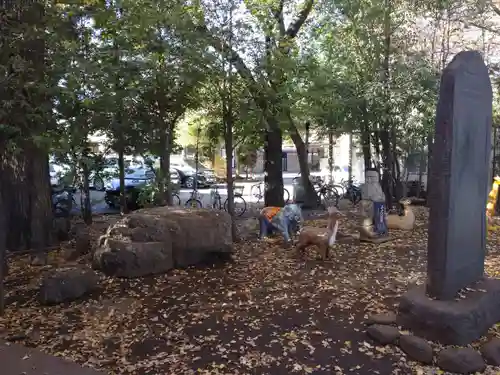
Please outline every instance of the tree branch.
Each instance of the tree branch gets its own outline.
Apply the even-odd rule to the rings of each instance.
[[[285,0],[280,0],[277,9],[276,8],[274,12],[274,17],[278,25],[279,33],[282,36],[284,36],[286,32],[285,27],[283,14],[284,4]]]
[[[305,4],[304,4],[302,9],[288,27],[285,33],[286,37],[292,38],[296,37],[300,29],[308,17],[311,11],[314,4],[314,0],[306,0]]]
[[[490,4],[490,6],[495,13],[499,16],[500,16],[500,8],[494,4],[493,5],[493,1],[491,1]]]
[[[484,25],[479,24],[475,22],[459,20],[466,26],[468,26],[470,25],[480,29],[483,30],[499,35],[500,35],[500,29],[497,29],[490,26]]]
[[[256,84],[255,78],[253,76],[251,70],[247,67],[245,63],[239,54],[227,43],[221,39],[216,37],[209,31],[207,27],[203,25],[197,27],[197,31],[199,32],[208,39],[210,44],[215,50],[223,55],[234,67],[238,72],[241,77],[254,85]]]

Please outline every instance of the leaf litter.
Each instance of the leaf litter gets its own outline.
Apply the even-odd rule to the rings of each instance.
[[[281,239],[274,238],[264,242],[248,241],[237,244],[233,263],[208,267],[194,267],[152,277],[129,280],[101,277],[101,289],[83,300],[49,307],[39,306],[36,296],[37,286],[43,273],[68,263],[59,255],[50,256],[48,267],[31,267],[27,258],[13,260],[6,283],[8,308],[5,316],[0,319],[0,333],[3,338],[115,374],[310,374],[446,374],[433,366],[422,366],[407,359],[403,352],[394,346],[378,346],[366,337],[364,322],[369,314],[397,310],[398,297],[412,284],[424,283],[427,234],[427,209],[416,207],[417,225],[411,233],[391,232],[393,240],[381,245],[358,243],[337,244],[330,252],[330,261],[316,260],[317,253],[311,248],[305,261],[296,260],[291,251],[283,249]],[[499,233],[496,229],[489,234],[486,268],[489,276],[500,277]],[[343,233],[356,233],[356,221],[352,214],[340,226]],[[307,225],[326,226],[325,219],[310,220]],[[490,329],[489,336],[500,336],[500,325]],[[487,374],[498,374],[494,369],[488,367]]]

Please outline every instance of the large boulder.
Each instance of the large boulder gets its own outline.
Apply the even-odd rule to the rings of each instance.
[[[109,275],[128,278],[163,273],[175,267],[185,267],[202,262],[215,253],[232,253],[231,219],[229,214],[222,211],[203,209],[187,209],[175,207],[154,207],[135,211],[109,227],[106,234],[99,239],[99,244],[93,258],[94,267]]]

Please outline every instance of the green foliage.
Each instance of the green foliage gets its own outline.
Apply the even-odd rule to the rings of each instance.
[[[377,131],[388,125],[396,132],[398,153],[409,153],[421,149],[433,125],[440,65],[428,43],[421,43],[415,23],[419,17],[439,17],[452,11],[477,23],[478,15],[474,2],[412,2],[391,0],[390,19],[390,62],[389,81],[385,82],[383,70],[385,2],[366,0],[316,1],[298,33],[292,33],[290,27],[300,18],[297,9],[306,9],[308,1],[288,0],[281,9],[279,0],[154,1],[146,0],[122,0],[118,2],[94,0],[78,4],[47,3],[40,28],[16,19],[13,14],[2,16],[3,26],[10,31],[1,35],[3,50],[0,59],[0,88],[5,95],[0,110],[0,131],[2,138],[10,141],[10,148],[27,138],[49,149],[56,159],[71,165],[74,175],[82,165],[97,171],[101,153],[90,152],[88,136],[97,132],[108,136],[107,151],[124,149],[126,153],[162,155],[166,148],[178,153],[180,144],[194,147],[196,130],[200,128],[200,146],[204,157],[211,158],[223,144],[225,130],[222,115],[223,96],[230,101],[234,118],[234,146],[240,164],[251,165],[255,151],[264,147],[264,133],[274,119],[288,137],[297,129],[303,133],[305,121],[310,121],[314,130],[322,137],[332,130],[337,135],[348,132]],[[45,60],[36,61],[26,54],[26,46],[44,50]],[[175,131],[181,119],[188,122],[187,137]],[[498,124],[498,108],[496,104],[494,119]],[[39,37],[45,28],[43,42]],[[488,12],[497,12],[490,6]]]

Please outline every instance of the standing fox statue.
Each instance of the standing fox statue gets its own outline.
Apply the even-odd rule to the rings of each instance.
[[[336,242],[336,240],[340,219],[344,215],[335,207],[328,207],[328,224],[327,228],[307,227],[302,228],[299,234],[299,239],[296,247],[298,256],[302,257],[306,248],[312,245],[318,246],[317,247],[322,260],[328,259],[329,248],[333,246]]]

